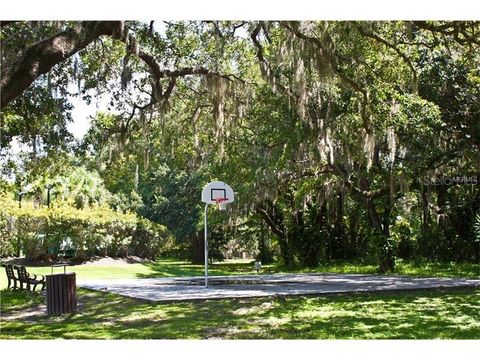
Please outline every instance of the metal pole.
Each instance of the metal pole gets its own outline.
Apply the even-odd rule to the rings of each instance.
[[[204,254],[205,260],[204,258],[205,264],[205,286],[207,289],[208,285],[208,248],[207,229],[207,217],[208,203],[206,203],[204,211]]]

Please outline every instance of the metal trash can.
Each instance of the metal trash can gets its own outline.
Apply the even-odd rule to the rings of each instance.
[[[48,315],[58,315],[75,312],[77,308],[76,285],[76,273],[60,273],[58,274],[46,275],[47,311]]]

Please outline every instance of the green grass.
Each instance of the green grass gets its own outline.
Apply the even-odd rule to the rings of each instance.
[[[0,293],[2,301],[2,317],[0,339],[50,339],[54,338],[83,339],[180,339],[221,338],[352,339],[480,339],[480,290],[444,291],[428,291],[367,295],[242,299],[163,304],[144,303],[117,295],[79,289],[79,313],[57,317],[48,317],[41,311],[29,317],[10,320],[4,318],[31,308],[45,302],[42,296],[4,290]]]
[[[392,338],[480,338],[480,290],[445,292],[426,291],[410,293],[316,297],[304,297],[221,300],[168,304],[151,304],[111,294],[79,289],[79,313],[60,317],[46,317],[44,308],[39,306],[46,302],[40,294],[4,290],[0,292],[2,319],[0,330],[0,338],[106,338],[111,339],[192,338],[329,338],[364,339]],[[96,266],[80,265],[69,268],[81,279],[145,278],[154,277],[203,275],[203,266],[170,259],[164,259],[150,264],[124,264],[112,266]],[[480,265],[470,264],[407,263],[399,262],[398,273],[403,275],[424,276],[480,277]],[[262,268],[262,273],[315,272],[359,273],[376,273],[377,267],[373,265],[333,262],[327,265],[311,268],[269,265]],[[210,265],[210,275],[254,274],[253,265],[248,261],[230,261]],[[51,267],[27,267],[30,272],[49,275]],[[5,320],[14,313],[24,314],[35,309],[39,311],[26,317]],[[3,271],[0,276],[0,288],[5,287],[6,278]]]
[[[453,277],[480,278],[480,264],[464,263],[444,263],[420,261],[414,262],[405,262],[401,260],[397,262],[397,267],[394,275],[404,275],[420,277]],[[312,268],[297,266],[281,266],[273,268],[274,272],[321,272],[344,273],[351,273],[374,274],[378,273],[378,265],[346,262],[342,261],[332,261],[332,262]],[[268,271],[273,271],[270,268]]]
[[[139,263],[127,264],[103,265],[77,265],[67,267],[67,271],[74,271],[77,276],[77,280],[96,279],[119,279],[142,278],[185,276],[200,276],[204,274],[204,269],[203,265],[193,265],[187,262],[171,259],[162,259],[152,263],[147,263],[143,264]],[[209,267],[209,275],[215,275],[253,274],[254,270],[249,261],[238,260],[215,263]],[[46,275],[51,274],[51,267],[47,266],[27,266],[27,271],[36,274]],[[6,288],[7,280],[4,270],[0,268],[0,289]],[[55,268],[54,272],[61,272],[64,268]],[[273,266],[266,266],[265,270],[271,269]]]
[[[68,267],[68,271],[75,271],[78,279],[117,279],[183,276],[200,276],[204,274],[203,265],[195,265],[182,261],[171,259],[162,259],[155,262],[142,264],[139,263],[103,266],[79,265]],[[459,263],[399,262],[396,274],[400,275],[421,276],[463,277],[480,278],[480,264]],[[297,266],[291,266],[263,265],[261,273],[322,272],[347,273],[357,273],[372,274],[377,273],[377,265],[359,264],[336,261],[313,268],[309,268]],[[209,266],[209,275],[230,275],[255,274],[251,261],[240,260],[213,263],[215,264]],[[51,267],[40,267],[28,266],[27,270],[32,273],[45,275],[51,273]],[[0,289],[5,288],[7,283],[4,270],[0,268]],[[56,272],[64,270],[61,268],[56,268]]]

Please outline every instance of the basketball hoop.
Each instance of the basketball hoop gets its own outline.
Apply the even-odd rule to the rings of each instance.
[[[223,211],[227,210],[226,209],[228,198],[216,198],[215,201],[217,205],[219,210]]]

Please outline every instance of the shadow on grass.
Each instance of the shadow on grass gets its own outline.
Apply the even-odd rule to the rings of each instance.
[[[327,297],[271,298],[224,300],[185,303],[155,304],[142,302],[116,295],[79,289],[80,313],[57,317],[40,316],[28,321],[3,321],[0,338],[57,338],[96,339],[102,338],[119,339],[238,338],[294,338],[395,339],[415,339],[446,338],[469,339],[480,338],[480,290],[465,290],[454,292],[425,291],[415,293],[336,296]],[[14,295],[6,295],[7,310],[18,310],[22,307],[20,302],[27,299]],[[36,303],[45,300],[41,297],[32,300]],[[25,303],[24,309],[31,307],[33,303]]]
[[[6,311],[18,311],[26,309],[42,304],[44,301],[44,297],[41,293],[37,292],[30,292],[23,290],[0,290],[0,305],[1,313],[4,313]]]
[[[289,265],[289,266],[274,264],[266,264],[261,267],[260,274],[291,273],[321,272],[330,273],[354,273],[373,274],[377,273],[377,266],[373,265],[355,264],[348,263],[341,261],[333,261],[313,268],[296,265]],[[204,264],[192,264],[188,262],[171,259],[163,259],[153,263],[144,265],[149,268],[149,273],[137,273],[135,277],[142,278],[163,277],[200,276],[204,275]],[[209,265],[209,274],[215,276],[241,275],[256,274],[254,267],[254,261],[237,261],[216,262]]]
[[[440,263],[421,261],[409,262],[399,261],[397,267],[396,272],[389,275],[404,275],[420,277],[449,277],[480,278],[480,264],[464,263]],[[359,274],[379,274],[377,265],[361,263],[355,263],[338,260],[322,264],[316,267],[306,267],[298,265],[290,265],[288,266],[275,264],[263,265],[260,271],[261,274],[288,273],[335,273],[342,274],[346,273]],[[202,276],[204,273],[204,266],[191,264],[190,263],[171,259],[165,260],[163,259],[154,263],[146,264],[149,270],[148,273],[137,273],[135,277],[142,278],[156,277],[183,276]],[[255,274],[254,266],[252,261],[234,262],[218,262],[209,265],[209,275],[240,275]]]
[[[480,290],[468,291],[463,290],[458,292],[428,291],[382,295],[372,295],[336,296],[306,300],[286,298],[284,306],[272,308],[261,316],[271,318],[281,318],[288,314],[289,322],[272,332],[278,338],[387,339],[431,339],[435,338],[454,339],[480,339]]]
[[[190,264],[191,263],[175,260],[162,260],[149,264],[145,264],[149,269],[148,273],[137,273],[135,277],[139,278],[166,277],[201,276],[204,276],[204,265]],[[217,262],[209,265],[209,275],[225,276],[230,275],[252,274],[256,273],[253,263],[250,261]],[[275,269],[272,265],[263,267],[262,272],[266,273]]]

